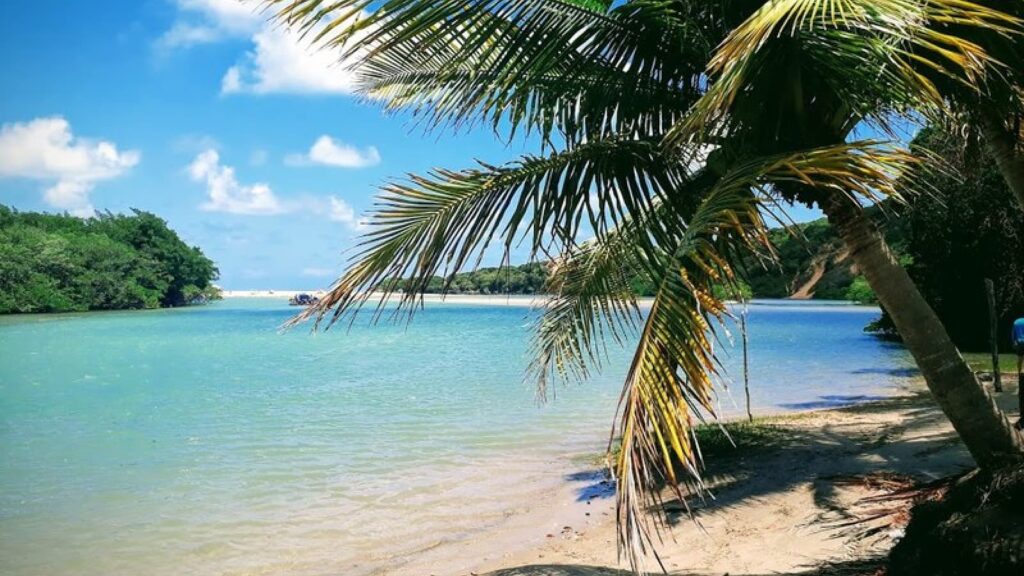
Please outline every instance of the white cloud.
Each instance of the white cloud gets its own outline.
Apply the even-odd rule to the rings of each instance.
[[[330,207],[327,215],[331,220],[342,223],[354,230],[364,230],[367,226],[365,219],[358,218],[353,208],[343,200],[334,196],[329,197]]]
[[[205,211],[249,215],[264,215],[279,214],[288,211],[281,203],[267,184],[260,183],[248,185],[244,185],[238,182],[233,167],[221,165],[219,155],[216,150],[211,149],[200,153],[188,168],[189,174],[194,181],[205,182],[209,199],[199,207]]]
[[[281,27],[266,25],[252,36],[253,49],[245,55],[241,61],[228,69],[222,79],[221,94],[251,93],[256,94],[283,93],[306,93],[351,94],[356,90],[356,75],[347,67],[350,63],[342,61],[337,50],[312,46],[295,31]]]
[[[285,158],[286,164],[294,166],[303,166],[316,164],[336,167],[351,168],[359,168],[377,165],[382,160],[376,147],[371,146],[362,150],[333,139],[329,136],[323,135],[316,140],[307,154],[291,154]]]
[[[221,94],[249,93],[256,94],[284,93],[352,94],[356,88],[355,76],[349,69],[350,61],[342,61],[340,50],[311,45],[312,34],[305,39],[298,33],[285,26],[269,21],[273,11],[262,11],[260,2],[235,0],[175,0],[179,17],[155,44],[163,51],[235,39],[248,38],[253,47],[236,63],[227,69],[221,80]]]
[[[233,66],[225,73],[221,83],[221,94],[227,94],[240,92],[243,90],[240,70],[237,66]]]
[[[332,276],[337,272],[333,270],[328,268],[318,268],[312,267],[310,268],[305,268],[301,271],[303,276],[312,277],[327,277]]]
[[[353,230],[363,230],[365,224],[350,205],[336,196],[331,196],[326,199],[305,195],[290,200],[278,198],[267,183],[243,184],[238,181],[234,167],[223,165],[217,150],[210,149],[199,154],[187,168],[191,180],[205,184],[208,200],[199,206],[202,211],[219,212],[242,215],[276,215],[290,213],[304,213],[326,218],[343,224]],[[75,192],[71,189],[68,194]]]
[[[175,153],[193,155],[209,149],[220,150],[221,146],[220,142],[212,136],[205,134],[192,133],[183,135],[176,138],[171,142],[171,148]]]
[[[232,38],[241,38],[249,36],[257,31],[266,19],[254,6],[252,2],[244,3],[240,0],[175,0],[179,13],[179,17],[169,30],[157,42],[158,47],[164,49],[172,49],[217,42]]]
[[[261,149],[254,149],[250,154],[249,162],[251,166],[262,166],[266,163],[269,158],[269,153],[267,150],[259,148]]]
[[[355,222],[355,213],[353,208],[348,204],[337,197],[331,196],[330,199],[330,209],[329,216],[331,220],[342,222]]]
[[[22,178],[54,182],[44,193],[44,199],[51,206],[82,216],[90,216],[95,213],[89,197],[97,182],[117,178],[140,161],[141,154],[135,150],[119,151],[116,145],[107,141],[96,141],[74,137],[69,123],[60,116],[35,119],[25,123],[4,124],[0,129],[0,177]]]

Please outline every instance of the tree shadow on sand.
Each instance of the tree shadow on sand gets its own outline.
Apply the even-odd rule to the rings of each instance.
[[[837,409],[839,419],[820,418],[813,413],[791,417],[812,419],[807,425],[789,426],[783,423],[778,427],[787,435],[777,444],[748,450],[716,451],[712,458],[708,458],[705,479],[712,488],[714,498],[689,500],[690,511],[699,519],[706,514],[739,506],[802,486],[809,486],[818,513],[802,519],[830,532],[829,519],[840,505],[843,494],[842,478],[865,477],[880,473],[892,473],[923,481],[931,481],[973,466],[971,459],[928,391],[921,392]],[[631,576],[629,570],[578,564],[555,565],[537,564],[504,569],[479,576]],[[875,574],[883,561],[873,558],[785,572],[793,576],[854,576]],[[585,484],[576,491],[580,500],[614,496],[613,487],[600,471],[592,470],[574,475],[570,480]],[[664,503],[670,524],[691,522],[683,503],[668,498]],[[1015,394],[992,394],[1010,417],[1014,417]],[[670,572],[672,576],[705,576],[700,572],[682,570]],[[871,424],[876,416],[893,416],[875,425]],[[732,576],[762,576],[756,573],[731,572]],[[769,426],[779,423],[769,418],[762,421]],[[878,549],[870,554],[885,553]]]
[[[751,451],[725,449],[706,456],[705,478],[715,498],[689,501],[690,509],[699,516],[703,511],[723,509],[752,499],[787,490],[799,483],[813,483],[818,491],[829,492],[829,487],[820,479],[836,476],[884,471],[907,474],[926,480],[950,473],[948,466],[943,464],[932,467],[926,456],[937,453],[960,442],[952,431],[924,432],[945,419],[927,392],[923,392],[842,407],[837,412],[853,416],[898,411],[905,417],[902,422],[873,430],[859,430],[855,417],[813,429],[786,429],[785,436],[772,446],[759,446]],[[583,483],[576,491],[578,501],[614,497],[614,485],[603,470],[590,470],[570,475],[566,480]],[[665,503],[671,523],[689,521],[682,503],[669,498]],[[971,465],[965,454],[964,466]],[[785,452],[786,458],[779,458],[779,452]]]
[[[830,478],[884,472],[903,474],[924,481],[944,476],[972,465],[965,450],[951,461],[947,458],[929,458],[961,443],[953,430],[935,427],[946,419],[928,393],[924,392],[841,408],[835,411],[850,417],[815,428],[794,429],[775,453],[757,453],[732,457],[725,455],[708,461],[705,476],[715,498],[690,501],[690,508],[697,517],[706,512],[742,505],[752,500],[788,490],[799,484],[811,484],[816,503],[821,504],[831,499],[833,488]],[[902,421],[866,430],[856,416],[895,411],[903,415]],[[665,502],[671,523],[691,521],[680,501]]]
[[[573,564],[557,565],[553,564],[537,564],[503,569],[478,576],[631,576],[634,574],[628,570]],[[868,559],[826,564],[794,572],[772,572],[770,576],[867,576],[875,574],[884,564],[884,559]],[[698,572],[674,571],[669,573],[670,576],[711,576]],[[769,574],[745,574],[731,572],[730,576],[769,576]]]

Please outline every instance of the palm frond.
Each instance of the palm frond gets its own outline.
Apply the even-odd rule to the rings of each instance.
[[[680,487],[685,483],[696,493],[703,493],[699,449],[692,435],[695,421],[715,416],[713,390],[720,371],[715,355],[714,326],[723,323],[727,314],[725,304],[714,296],[713,286],[734,281],[733,269],[722,255],[726,243],[768,246],[757,198],[748,188],[721,186],[712,191],[695,213],[682,240],[672,251],[666,251],[654,301],[647,315],[621,397],[616,431],[621,437],[621,446],[614,468],[617,484],[617,510],[620,552],[637,572],[641,570],[644,556],[653,551],[653,537],[662,527],[659,486],[664,482],[684,503],[687,496]],[[679,468],[685,470],[683,477],[676,475]]]
[[[641,218],[650,213],[656,200],[673,207],[683,200],[674,194],[689,177],[686,165],[665,154],[657,139],[591,142],[566,151],[545,156],[528,156],[506,166],[481,165],[478,169],[460,171],[436,170],[427,177],[417,176],[387,186],[369,220],[369,229],[350,267],[317,306],[309,309],[292,323],[315,316],[318,325],[331,310],[331,324],[347,312],[355,312],[374,295],[382,307],[403,284],[399,308],[413,306],[433,276],[444,275],[449,283],[455,272],[476,264],[490,245],[496,242],[506,251],[523,240],[534,254],[555,245],[557,251],[573,244],[583,224],[600,237],[624,218]],[[672,230],[649,227],[650,238],[640,248],[651,247],[671,236]],[[666,218],[664,226],[682,225]]]
[[[612,7],[604,1],[508,0],[435,1],[395,0],[381,3],[368,13],[369,1],[268,0],[264,3],[285,24],[308,32],[319,45],[341,48],[357,59],[364,90],[371,96],[387,98],[387,106],[424,110],[427,128],[463,124],[478,118],[514,133],[521,123],[546,139],[555,131],[572,143],[607,136],[613,132],[646,135],[661,133],[700,95],[705,58],[719,39],[679,15],[675,3],[647,0]]]
[[[820,76],[843,85],[833,87],[843,98],[852,118],[872,116],[885,128],[885,113],[902,108],[929,115],[942,114],[946,108],[945,96],[936,84],[938,78],[955,81],[976,91],[991,72],[997,73],[1004,66],[981,46],[957,31],[974,28],[1004,35],[1019,35],[1021,31],[1021,19],[967,0],[777,0],[767,3],[727,37],[709,63],[708,71],[714,83],[689,116],[670,131],[667,141],[674,144],[691,139],[703,131],[722,131],[756,111],[738,115],[734,109],[738,98],[745,94],[754,110],[762,92],[750,90],[758,75],[769,89],[782,73],[773,64],[794,62],[772,51],[791,49],[793,42],[807,46],[799,54],[833,71]],[[839,66],[843,74],[833,73]]]
[[[538,397],[546,400],[551,376],[563,381],[573,380],[581,382],[589,377],[591,365],[600,370],[602,357],[606,351],[604,341],[608,335],[621,345],[625,337],[634,333],[641,316],[631,280],[638,277],[647,277],[649,268],[639,261],[644,257],[637,249],[637,237],[646,233],[644,225],[630,218],[599,240],[596,238],[577,247],[572,247],[564,254],[550,263],[545,290],[550,296],[543,306],[543,312],[536,322],[532,349],[533,360],[527,377],[536,381]],[[657,218],[666,216],[664,206],[658,203],[651,216]],[[682,218],[690,216],[672,212],[671,216]]]
[[[641,137],[663,133],[682,117],[701,92],[693,85],[668,84],[577,57],[551,63],[547,69],[511,79],[515,71],[485,62],[475,62],[454,66],[455,56],[443,59],[443,63],[425,63],[418,60],[418,49],[409,54],[401,47],[367,59],[360,69],[363,93],[373,100],[381,101],[388,110],[409,110],[424,119],[427,128],[467,128],[478,122],[487,122],[496,133],[506,133],[510,139],[522,128],[528,134],[537,132],[545,142],[556,134],[568,145],[616,135]],[[529,63],[517,62],[515,67],[523,67]]]

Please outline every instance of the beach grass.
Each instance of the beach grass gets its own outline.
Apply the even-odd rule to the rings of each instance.
[[[992,368],[991,353],[965,353],[964,356],[971,368],[976,371],[991,372]],[[1017,356],[1012,353],[1001,353],[999,356],[999,365],[1001,373],[1016,373],[1017,367]]]
[[[705,459],[717,459],[741,457],[765,452],[785,447],[795,438],[795,432],[785,424],[806,416],[803,412],[762,417],[756,417],[753,421],[741,420],[702,424],[693,429],[702,454]],[[596,464],[605,464],[607,455],[602,453],[588,457],[589,462]],[[617,440],[611,450],[612,461],[618,455],[619,445]]]
[[[734,421],[721,424],[710,424],[697,427],[695,431],[703,457],[712,459],[732,457],[740,457],[755,453],[759,453],[783,447],[793,440],[793,432],[784,425],[787,419],[793,419],[792,415],[756,418],[752,421]]]

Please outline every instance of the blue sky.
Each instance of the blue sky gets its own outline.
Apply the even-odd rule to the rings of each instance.
[[[474,157],[496,164],[533,148],[526,141],[505,145],[486,129],[458,135],[447,133],[422,134],[407,116],[391,116],[351,95],[351,78],[331,63],[332,55],[310,51],[292,34],[270,25],[236,0],[124,0],[97,2],[61,2],[57,15],[28,0],[7,0],[0,28],[0,200],[21,210],[68,211],[87,215],[93,209],[120,212],[135,208],[151,211],[168,220],[187,242],[200,246],[221,267],[221,285],[230,289],[295,289],[324,287],[340,272],[376,190],[388,178],[441,166],[455,168],[470,166]],[[814,214],[800,209],[793,214],[802,221]]]

